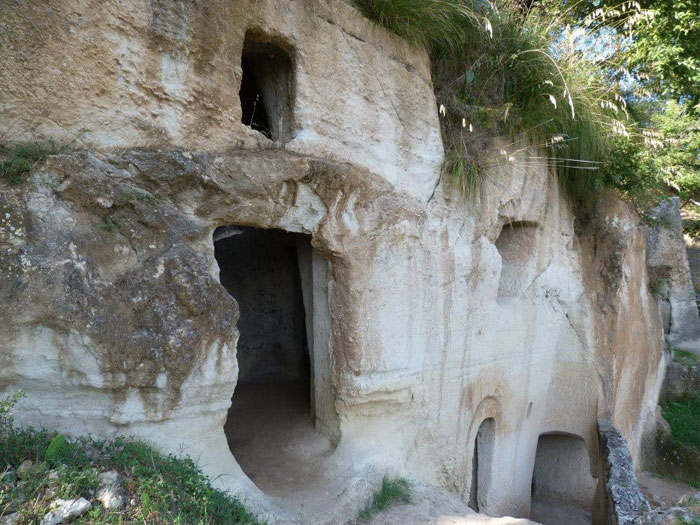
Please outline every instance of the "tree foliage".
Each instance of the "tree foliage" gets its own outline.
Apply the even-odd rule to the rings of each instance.
[[[583,0],[569,3],[574,20],[583,25],[612,28],[624,38],[619,55],[619,73],[630,73],[640,94],[667,97],[686,102],[690,110],[697,112],[700,101],[700,2],[696,0],[642,0],[621,2],[617,0]]]

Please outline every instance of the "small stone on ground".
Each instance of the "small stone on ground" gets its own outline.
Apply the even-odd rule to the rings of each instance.
[[[124,504],[124,497],[121,477],[119,473],[114,471],[100,473],[98,478],[99,482],[99,487],[95,498],[100,502],[105,510],[112,510],[121,509]]]
[[[41,525],[57,525],[69,521],[82,515],[89,510],[92,506],[90,502],[83,498],[68,500],[57,499],[51,506],[56,508],[51,512],[47,513],[42,520]]]

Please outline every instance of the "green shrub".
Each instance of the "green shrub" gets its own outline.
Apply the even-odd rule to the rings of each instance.
[[[693,353],[689,351],[676,348],[673,348],[673,360],[679,363],[689,365],[695,365],[700,364],[700,359]]]
[[[122,438],[109,441],[101,441],[88,438],[69,440],[58,434],[30,428],[12,428],[10,410],[20,397],[21,393],[0,400],[0,513],[18,512],[21,522],[34,523],[39,521],[49,509],[50,503],[57,498],[69,499],[83,497],[94,502],[94,508],[81,521],[97,524],[116,523],[181,523],[214,524],[223,523],[253,525],[258,523],[240,502],[229,495],[212,487],[209,480],[190,458],[182,459],[159,453],[146,444]],[[106,513],[94,499],[99,472],[116,469],[122,477],[128,505],[122,510]],[[35,464],[19,476],[18,467],[28,458]]]
[[[679,399],[669,399],[663,400],[661,404],[662,410],[662,414],[671,427],[672,439],[677,443],[694,448],[700,452],[700,392],[695,392]]]
[[[700,392],[695,392],[680,398],[665,398],[660,403],[663,416],[669,424],[671,431],[670,439],[661,439],[657,444],[659,455],[663,458],[655,467],[658,472],[672,479],[700,488]]]

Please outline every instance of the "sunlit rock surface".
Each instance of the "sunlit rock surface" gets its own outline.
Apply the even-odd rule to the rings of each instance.
[[[634,461],[646,426],[653,422],[662,355],[662,321],[646,268],[645,229],[630,205],[604,194],[593,215],[574,210],[537,152],[514,145],[498,145],[510,153],[486,177],[478,199],[466,197],[439,171],[443,153],[427,55],[376,27],[342,1],[149,2],[105,3],[65,1],[5,5],[0,62],[0,133],[21,141],[39,135],[69,141],[87,129],[73,145],[80,150],[52,157],[37,167],[27,184],[0,188],[0,390],[24,389],[17,422],[95,436],[135,435],[169,452],[191,454],[210,475],[270,521],[331,524],[354,518],[385,473],[453,492],[465,502],[477,501],[479,513],[529,518],[533,473],[552,459],[537,451],[541,434],[568,435],[583,446],[581,485],[586,491],[599,478],[596,419],[611,419],[627,440]],[[274,228],[309,235],[312,251],[299,255],[315,429],[330,446],[316,466],[323,492],[304,493],[290,481],[288,493],[266,494],[239,467],[224,430],[251,423],[226,418],[240,376],[237,355],[239,305],[221,284],[213,243],[216,227]],[[274,141],[241,122],[241,58],[247,33],[257,46],[286,54],[292,65],[289,78],[272,78],[269,90],[289,87],[290,107],[268,107]],[[492,419],[492,431],[476,439],[483,422]],[[297,434],[278,427],[280,440]],[[301,441],[289,449],[309,455]]]

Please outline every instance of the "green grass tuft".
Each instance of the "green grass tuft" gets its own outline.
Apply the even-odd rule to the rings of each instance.
[[[673,360],[678,363],[692,366],[700,364],[700,359],[693,353],[689,351],[676,348],[673,348]]]
[[[36,164],[50,155],[59,153],[65,149],[57,145],[55,141],[50,140],[44,143],[37,142],[33,143],[16,144],[11,146],[0,145],[0,179],[5,180],[11,184],[18,184],[22,182],[27,174],[30,173]]]
[[[110,217],[103,217],[100,221],[96,223],[97,228],[106,232],[113,234],[119,233],[121,226],[118,221],[114,220]]]
[[[392,505],[401,503],[406,504],[411,502],[408,480],[402,478],[390,479],[385,477],[382,482],[381,488],[374,493],[371,501],[365,509],[361,511],[359,517],[365,520],[369,519],[373,514],[383,511]]]

